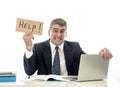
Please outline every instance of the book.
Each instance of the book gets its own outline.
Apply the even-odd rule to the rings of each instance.
[[[71,80],[67,79],[66,78],[65,80],[66,76],[57,75],[54,75],[50,74],[52,75],[38,75],[30,78],[30,80],[35,81],[66,81],[64,82],[68,81],[67,82]]]
[[[0,82],[16,82],[16,73],[12,72],[0,72]]]

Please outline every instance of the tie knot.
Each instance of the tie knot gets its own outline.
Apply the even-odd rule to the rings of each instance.
[[[57,51],[59,47],[57,46],[55,48]]]

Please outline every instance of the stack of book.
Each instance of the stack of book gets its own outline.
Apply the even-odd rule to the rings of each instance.
[[[0,82],[16,82],[16,73],[12,72],[0,72]]]

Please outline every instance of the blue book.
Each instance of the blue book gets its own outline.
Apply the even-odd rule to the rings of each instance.
[[[0,82],[16,82],[16,76],[0,76]]]
[[[16,74],[11,72],[0,72],[0,82],[16,82]]]

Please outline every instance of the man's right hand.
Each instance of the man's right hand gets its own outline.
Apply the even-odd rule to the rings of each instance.
[[[27,32],[23,35],[23,39],[25,43],[26,47],[26,48],[28,51],[32,51],[32,38],[34,41],[34,38],[32,32]]]

